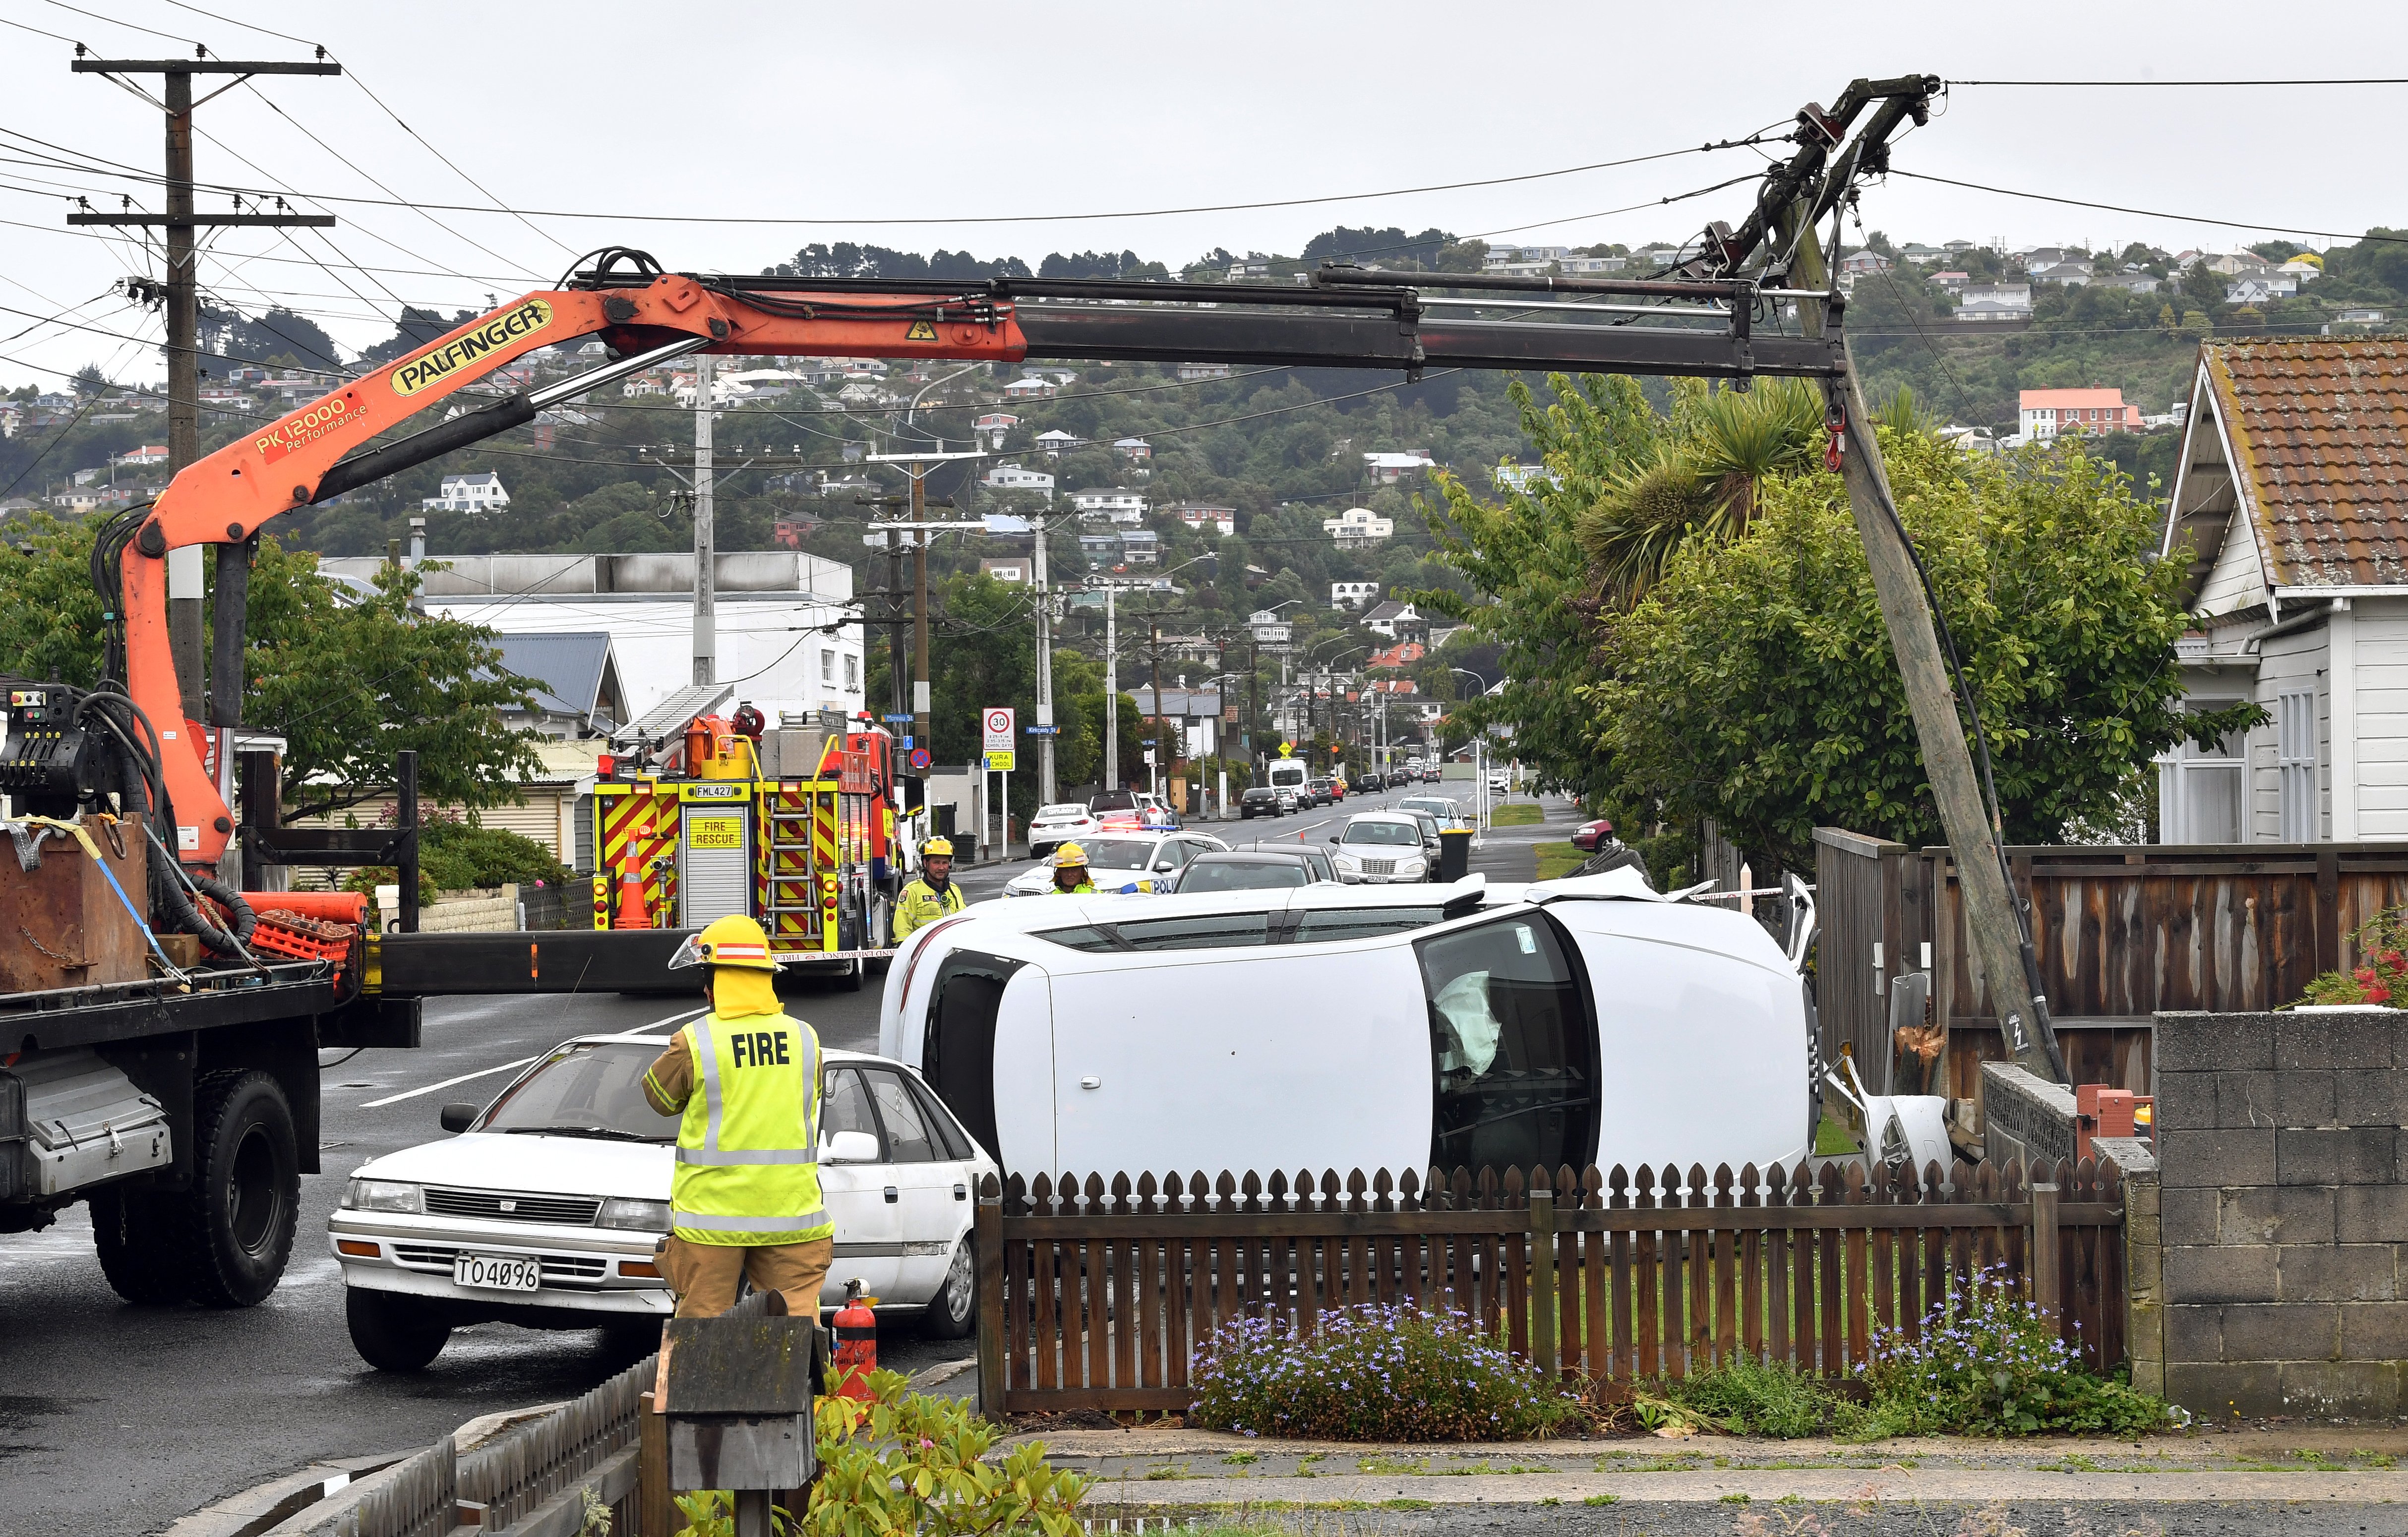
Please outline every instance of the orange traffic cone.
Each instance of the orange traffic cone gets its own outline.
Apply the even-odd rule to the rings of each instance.
[[[622,867],[619,894],[612,926],[614,929],[649,929],[653,927],[648,909],[645,883],[638,866],[631,861]]]

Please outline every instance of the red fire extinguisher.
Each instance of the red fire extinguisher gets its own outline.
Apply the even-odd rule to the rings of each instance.
[[[833,1322],[837,1342],[835,1359],[838,1376],[837,1394],[867,1401],[874,1397],[867,1378],[878,1369],[876,1318],[871,1306],[877,1299],[862,1297],[862,1282],[856,1278],[846,1283],[846,1305],[835,1314]]]

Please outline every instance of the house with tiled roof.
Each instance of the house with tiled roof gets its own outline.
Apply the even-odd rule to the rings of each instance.
[[[2186,562],[2184,599],[2194,624],[2176,650],[2190,699],[2201,710],[2254,699],[2272,717],[2266,725],[2208,744],[2184,744],[2160,758],[2160,838],[2167,842],[2313,843],[2408,839],[2408,343],[2372,338],[2285,338],[2210,343],[2201,349],[2161,546],[2163,556]]]

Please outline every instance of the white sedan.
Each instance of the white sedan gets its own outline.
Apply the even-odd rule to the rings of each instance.
[[[666,1044],[661,1036],[626,1034],[578,1037],[551,1051],[486,1106],[445,1105],[441,1123],[458,1135],[380,1156],[355,1170],[329,1228],[329,1245],[342,1267],[349,1329],[361,1357],[381,1371],[417,1371],[435,1359],[454,1328],[494,1320],[543,1329],[654,1329],[675,1305],[656,1263],[656,1246],[667,1229],[677,1119],[657,1115],[640,1090],[641,1074]],[[832,1050],[824,1053],[821,1182],[837,1229],[834,1260],[819,1303],[837,1308],[854,1279],[883,1314],[915,1314],[939,1338],[964,1338],[974,1329],[976,1269],[969,1238],[978,1183],[996,1166],[912,1070],[886,1058]]]
[[[1027,826],[1028,841],[1032,856],[1041,857],[1065,841],[1081,840],[1096,835],[1101,829],[1101,825],[1084,803],[1059,803],[1040,806]]]
[[[1155,891],[1157,880],[1167,884],[1200,852],[1226,850],[1223,841],[1199,833],[1127,830],[1111,831],[1101,837],[1078,840],[1087,858],[1091,880],[1098,893],[1140,893]],[[1040,896],[1054,888],[1054,868],[1042,864],[1008,881],[1002,891],[1006,898]]]

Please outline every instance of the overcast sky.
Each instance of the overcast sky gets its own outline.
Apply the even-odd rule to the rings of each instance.
[[[1291,253],[1335,223],[1564,244],[1679,238],[1749,206],[1745,184],[1665,208],[1651,201],[1749,173],[1756,153],[1742,149],[1479,188],[1149,218],[1140,210],[1303,199],[1537,173],[1742,136],[1838,95],[1851,77],[1930,72],[1952,79],[2271,78],[2400,71],[2408,7],[2225,5],[1990,11],[1857,1],[1819,13],[1744,1],[1708,8],[1442,4],[1133,6],[464,4],[310,6],[94,0],[79,12],[52,0],[0,0],[0,129],[153,173],[162,162],[161,115],[101,77],[69,73],[69,37],[105,55],[307,59],[308,48],[232,23],[242,21],[325,45],[354,79],[269,78],[202,107],[196,161],[203,183],[279,189],[342,222],[330,237],[226,231],[203,276],[222,299],[253,311],[280,301],[315,316],[348,348],[385,338],[400,300],[452,309],[554,280],[576,253],[614,242],[651,250],[670,268],[754,271],[815,240],[1040,258],[1052,250],[1125,249],[1177,266],[1215,246]],[[1864,193],[1863,223],[1899,240],[2128,241],[2225,251],[2296,228],[2350,233],[2408,220],[2393,135],[2408,87],[2070,90],[1963,85],[1897,151],[1899,169],[2189,216],[2160,219],[2027,201],[1894,177]],[[159,265],[131,246],[63,230],[65,194],[159,207],[158,189],[44,165],[20,136],[0,160],[0,384],[44,383],[89,360],[128,382],[164,378],[156,352],[98,333],[22,328]],[[100,331],[157,335],[157,323],[111,296],[75,311]],[[479,206],[484,212],[312,201],[307,194]],[[2255,230],[2218,227],[2197,218],[2274,221]]]

